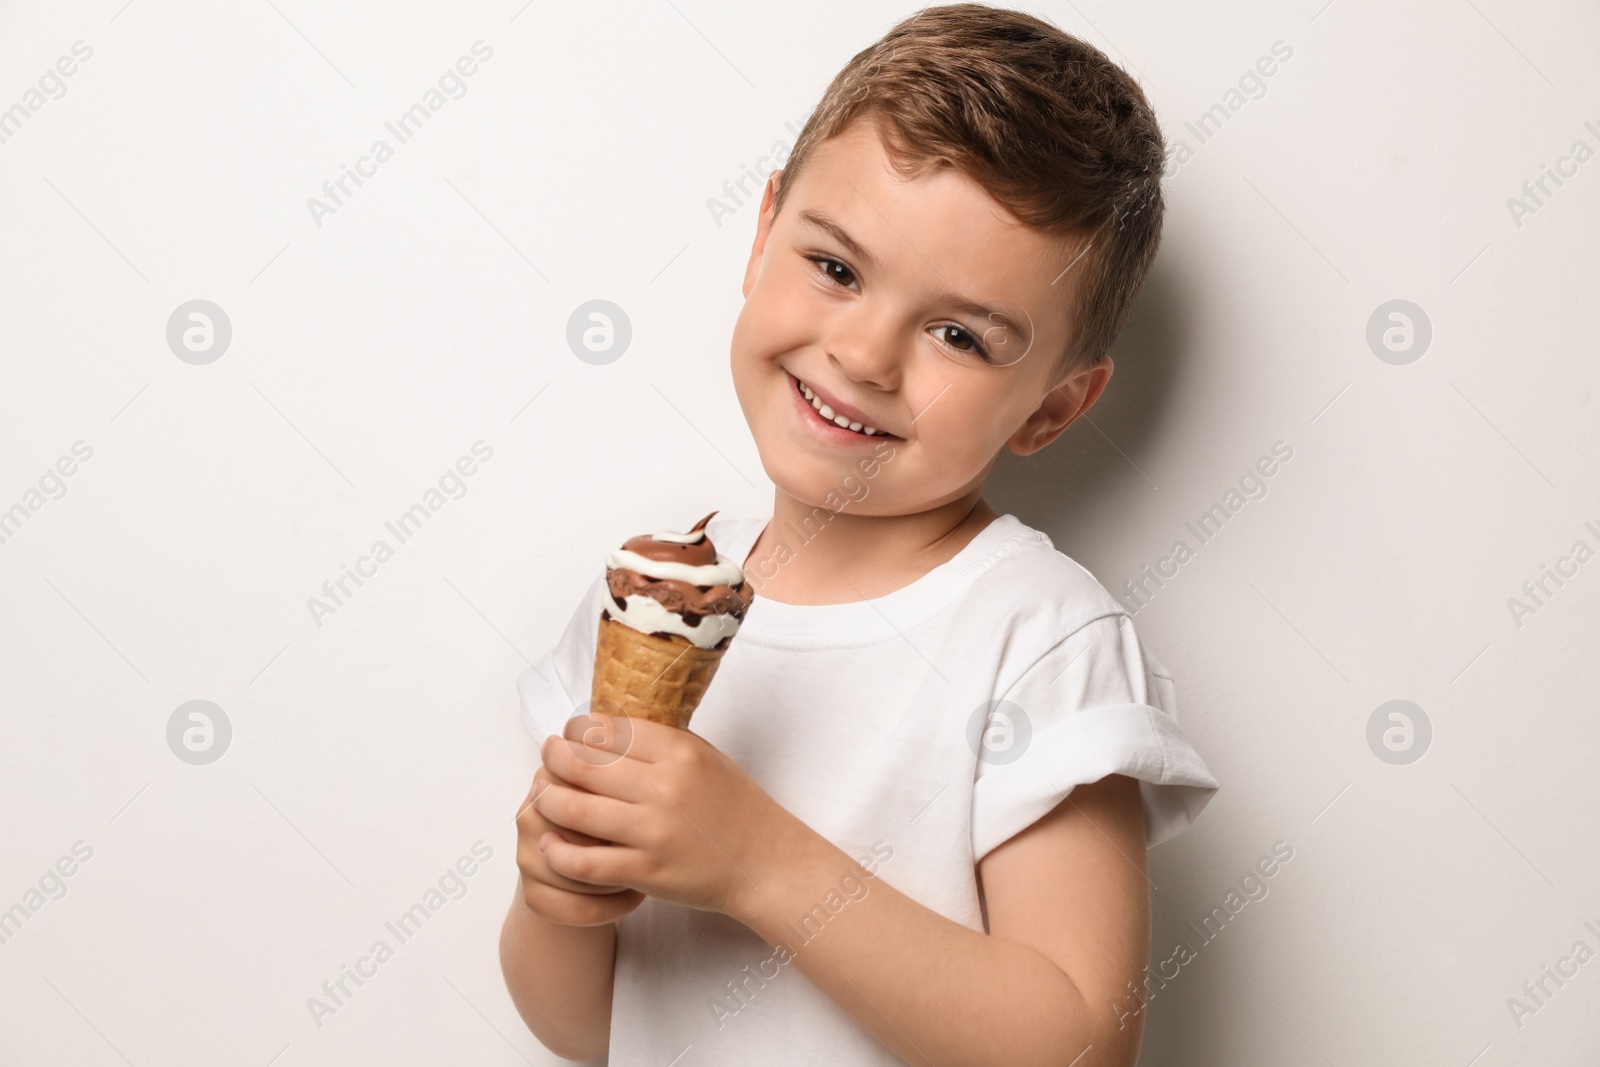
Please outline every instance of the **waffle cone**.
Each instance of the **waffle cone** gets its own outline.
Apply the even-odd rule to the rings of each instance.
[[[602,616],[600,621],[589,712],[645,719],[685,729],[718,667],[726,649],[700,648],[678,635],[656,636],[641,632],[617,620]]]

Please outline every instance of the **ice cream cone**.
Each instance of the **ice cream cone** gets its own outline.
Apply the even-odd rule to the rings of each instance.
[[[589,712],[644,719],[686,729],[741,623],[751,599],[739,565],[719,554],[704,530],[710,514],[686,533],[668,532],[631,538],[608,555],[606,579],[610,596],[600,618]]]
[[[726,648],[699,648],[681,636],[645,634],[609,617],[601,617],[589,712],[645,719],[685,729],[726,652]]]

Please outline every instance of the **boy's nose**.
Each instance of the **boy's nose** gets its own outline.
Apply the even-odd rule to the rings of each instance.
[[[839,367],[843,375],[858,383],[886,391],[898,388],[907,351],[903,327],[887,309],[872,309],[861,303],[838,319],[823,341],[830,360]]]

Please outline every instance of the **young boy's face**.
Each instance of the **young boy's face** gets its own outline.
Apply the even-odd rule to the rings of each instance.
[[[732,369],[736,390],[766,470],[780,490],[811,504],[846,498],[853,514],[907,515],[957,500],[980,487],[1003,447],[1025,455],[1044,446],[1097,397],[1111,371],[1109,358],[1062,381],[1057,360],[1070,340],[1069,270],[1082,245],[1038,232],[1017,221],[972,179],[950,167],[929,168],[910,180],[896,173],[872,123],[861,121],[816,148],[774,216],[770,179],[743,288],[746,299],[732,338]],[[860,432],[833,424],[804,395],[808,389],[837,416],[864,425]],[[869,437],[866,426],[886,433]]]

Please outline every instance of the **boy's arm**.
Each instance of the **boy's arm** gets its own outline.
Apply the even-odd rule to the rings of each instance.
[[[1076,788],[1054,811],[986,855],[978,866],[990,925],[989,935],[948,919],[874,878],[871,891],[830,917],[824,934],[795,949],[794,963],[807,977],[906,1062],[951,1067],[982,1064],[1129,1067],[1136,1063],[1142,1028],[1141,1001],[1130,992],[1149,956],[1149,904],[1143,817],[1137,780],[1118,774]],[[772,944],[793,940],[787,925],[810,911],[856,864],[819,836],[807,855],[795,858],[778,885],[761,878],[762,892],[750,892],[735,916]]]
[[[594,926],[567,926],[546,920],[528,908],[520,881],[502,930],[499,949],[502,970],[511,998],[529,1029],[547,1049],[567,1060],[587,1060],[601,1055],[608,1047],[616,931],[613,921]]]
[[[532,1033],[552,1052],[568,1060],[586,1060],[599,1056],[608,1049],[617,930],[615,920],[638,907],[644,896],[636,891],[610,892],[577,892],[554,883],[572,884],[550,870],[538,842],[550,830],[583,842],[593,842],[586,835],[556,828],[541,816],[530,799],[517,816],[519,882],[502,930],[499,950],[502,970],[512,1001]],[[542,790],[548,771],[541,767],[535,778],[534,792]]]

